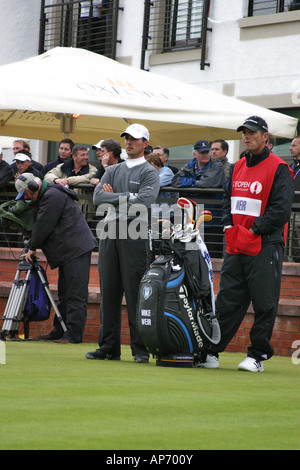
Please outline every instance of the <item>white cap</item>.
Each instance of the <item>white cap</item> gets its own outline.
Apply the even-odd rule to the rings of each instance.
[[[104,140],[100,140],[98,143],[92,146],[92,149],[96,150],[101,148],[101,144],[103,141]]]
[[[132,124],[123,132],[119,135],[122,137],[127,134],[131,135],[134,139],[145,138],[148,142],[150,138],[148,129],[144,126],[140,124]]]
[[[25,162],[26,161],[31,161],[31,158],[30,157],[26,155],[21,153],[18,153],[14,156],[16,157],[12,160],[14,161],[18,160],[19,161]]]
[[[0,146],[0,154],[4,153],[3,152],[2,148]]]

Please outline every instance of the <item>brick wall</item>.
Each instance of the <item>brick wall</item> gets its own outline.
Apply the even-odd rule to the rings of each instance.
[[[300,338],[300,264],[290,263],[284,263],[283,268],[281,295],[276,322],[273,331],[272,342],[276,355],[289,356],[293,353],[292,342]],[[83,341],[97,343],[99,326],[99,315],[100,293],[97,267],[98,255],[93,253],[90,275],[89,298],[86,326]],[[4,248],[0,249],[0,328],[2,328],[2,318],[8,296],[16,273],[21,251],[17,249],[11,250]],[[227,351],[238,352],[246,352],[249,344],[249,334],[253,321],[253,312],[250,305],[249,311],[246,316],[236,335],[228,347]],[[30,324],[30,337],[35,339],[41,334],[51,331],[54,313],[53,308],[48,321]],[[39,254],[39,263],[46,269],[47,276],[53,297],[57,301],[57,291],[56,287],[58,270],[50,270],[42,254]],[[122,328],[121,332],[123,344],[130,344],[130,340],[125,298],[123,299],[122,312]],[[219,278],[222,260],[213,260],[215,294],[217,295],[219,284]],[[18,332],[22,335],[22,323]]]

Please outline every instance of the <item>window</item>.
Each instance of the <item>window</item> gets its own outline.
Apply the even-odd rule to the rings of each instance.
[[[300,10],[300,0],[249,0],[248,12],[248,16],[257,16],[261,15],[278,13],[296,10]]]
[[[167,51],[177,49],[196,47],[199,47],[201,43],[201,29],[203,6],[203,0],[188,0],[190,1],[182,0],[167,0],[165,8],[164,33],[163,51]]]
[[[207,22],[210,0],[145,0],[145,8],[143,38],[142,63],[142,68],[144,68],[145,58],[146,53],[159,54],[166,54],[174,52],[192,50],[203,48],[205,49],[206,42]],[[205,64],[204,61],[205,57],[203,55],[203,69]]]

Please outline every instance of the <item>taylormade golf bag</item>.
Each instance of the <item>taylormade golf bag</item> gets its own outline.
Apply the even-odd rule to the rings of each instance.
[[[215,314],[212,267],[209,254],[204,243],[198,234],[194,242],[182,243],[178,240],[163,240],[161,244],[161,255],[153,262],[141,281],[139,295],[137,314],[137,322],[139,335],[144,345],[157,360],[156,364],[163,366],[192,367],[198,365],[201,351],[220,341],[220,330]]]

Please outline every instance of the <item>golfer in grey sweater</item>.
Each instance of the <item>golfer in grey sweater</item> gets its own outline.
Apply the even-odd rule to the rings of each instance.
[[[148,235],[148,209],[155,203],[160,187],[158,172],[144,159],[144,150],[149,144],[149,132],[145,127],[139,124],[132,124],[120,135],[125,137],[125,143],[128,159],[123,163],[109,167],[94,192],[94,202],[98,207],[97,215],[103,215],[107,212],[105,219],[99,225],[97,233],[100,240],[98,264],[101,294],[99,344],[100,349],[86,354],[87,359],[106,359],[119,360],[121,353],[121,310],[123,293],[126,297],[132,354],[135,362],[149,362],[149,353],[141,342],[136,329],[136,310],[138,293],[140,281],[147,267]]]

